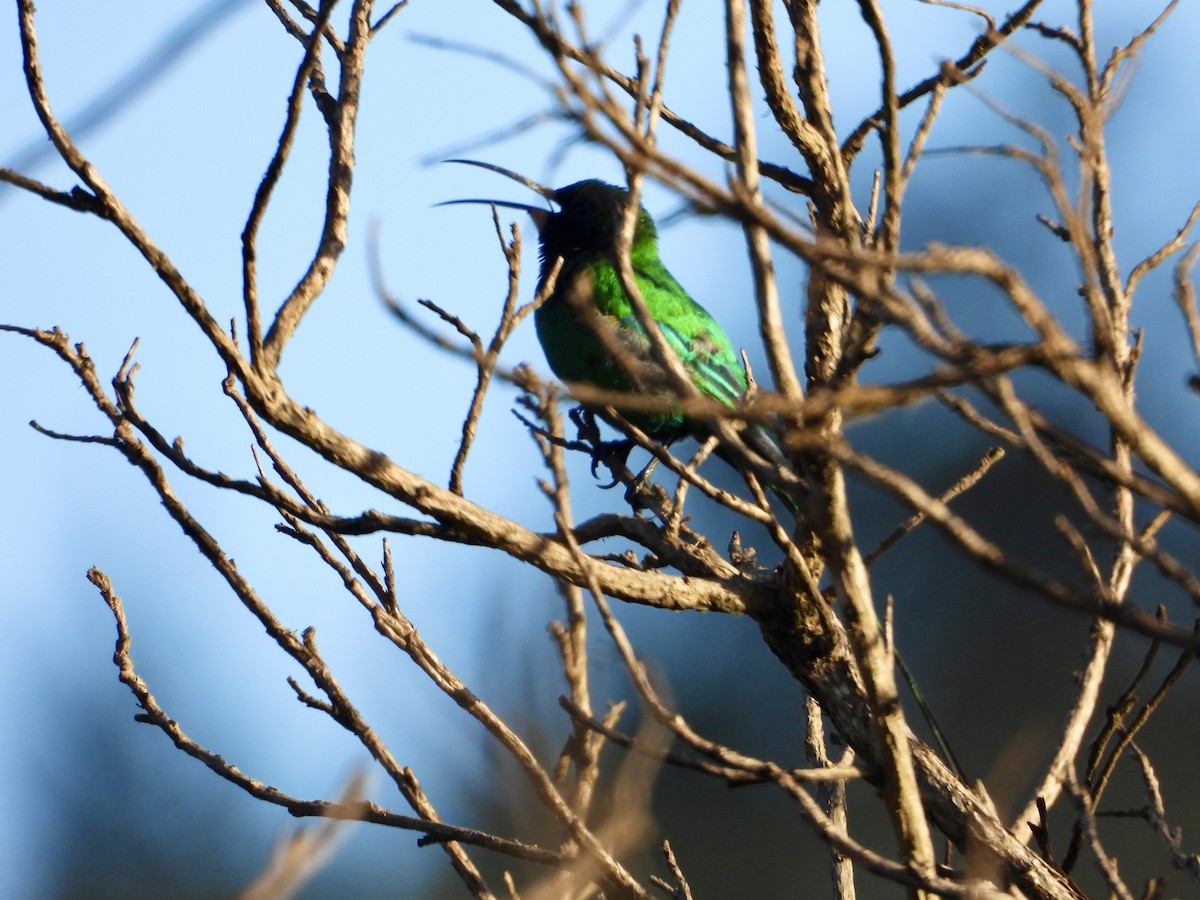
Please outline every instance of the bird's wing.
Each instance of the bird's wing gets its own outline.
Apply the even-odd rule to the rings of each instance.
[[[725,332],[710,314],[687,294],[663,265],[638,267],[635,276],[651,315],[659,325],[664,336],[701,392],[727,405],[733,406],[743,398],[748,388],[744,369]],[[620,321],[623,328],[634,332],[648,345],[644,330],[635,314],[631,312]]]

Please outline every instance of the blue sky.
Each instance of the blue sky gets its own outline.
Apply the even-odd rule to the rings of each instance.
[[[25,425],[31,418],[65,433],[103,431],[103,423],[66,367],[26,339],[0,334],[0,472],[0,545],[6,584],[0,604],[1,770],[14,776],[0,820],[0,894],[39,896],[62,828],[60,796],[88,799],[116,757],[163,792],[164,829],[174,828],[172,799],[191,791],[237,808],[248,840],[236,872],[249,876],[287,816],[246,801],[170,749],[164,737],[132,722],[133,703],[110,663],[113,623],[84,573],[91,564],[106,570],[128,605],[137,663],[163,705],[199,740],[254,774],[304,797],[330,794],[364,754],[322,719],[294,702],[283,679],[294,672],[180,534],[137,473],[104,448],[49,441]],[[427,347],[392,321],[370,289],[367,235],[376,222],[388,285],[405,303],[429,297],[489,334],[506,287],[503,260],[485,207],[431,208],[442,200],[483,195],[528,202],[520,187],[485,172],[425,162],[551,104],[541,88],[516,73],[414,40],[419,35],[504,48],[536,71],[550,72],[540,50],[490,3],[417,1],[398,15],[369,51],[358,144],[350,243],[332,282],[285,353],[282,373],[291,392],[341,429],[436,481],[445,481],[473,378],[469,367]],[[240,232],[255,187],[274,147],[300,49],[261,3],[42,4],[38,18],[43,66],[53,108],[68,125],[109,96],[113,110],[79,134],[83,150],[222,321],[240,315]],[[250,437],[220,393],[221,366],[147,265],[104,223],[0,187],[0,321],[61,329],[87,345],[105,381],[138,336],[138,401],[143,413],[208,467],[251,476]],[[291,626],[317,626],[320,643],[364,708],[373,712],[450,819],[467,808],[461,789],[484,763],[479,736],[404,663],[372,639],[368,622],[302,548],[272,531],[275,518],[248,501],[221,497],[174,477],[174,485]],[[552,661],[542,624],[557,613],[547,580],[483,551],[411,541],[394,545],[408,612],[428,640],[471,685],[483,685],[501,707]],[[1173,233],[1200,194],[1195,106],[1197,9],[1184,4],[1170,28],[1152,41],[1113,121],[1120,239],[1127,267]],[[1004,163],[942,189],[936,180],[966,167],[961,158],[930,159],[913,186],[913,244],[929,239],[995,241],[1049,263],[1054,253],[1027,220],[1008,221],[999,206],[1008,178],[1030,190]],[[326,146],[321,121],[309,104],[284,182],[262,230],[260,269],[264,297],[285,296],[314,249],[322,204]],[[739,235],[724,225],[688,218],[663,233],[664,255],[679,278],[726,325],[736,345],[753,347],[756,331],[742,300],[750,282]],[[466,478],[468,496],[540,528],[551,516],[532,488],[540,473],[530,441],[510,414],[512,391],[495,389]],[[720,18],[713,4],[684,4],[668,78],[667,102],[715,134],[728,134],[721,66],[702,62],[721,51]],[[64,190],[75,180],[49,153],[22,84],[14,16],[0,28],[0,160]],[[1148,409],[1170,434],[1195,433],[1177,415],[1186,342],[1165,281],[1149,284],[1137,322],[1159,326],[1147,361]],[[600,150],[577,145],[546,167],[570,129],[550,124],[472,154],[556,185],[591,176],[620,181],[620,168]],[[866,31],[850,11],[825,4],[831,82],[843,129],[873,107],[877,89]],[[894,12],[901,84],[911,83],[969,43],[974,22],[945,9],[906,4]],[[1001,54],[978,86],[1024,113],[1046,113],[1056,135],[1069,129],[1035,75],[1020,61]],[[1003,134],[977,96],[962,90],[952,97],[930,144],[948,146]],[[380,498],[280,439],[317,492],[347,512],[378,504]],[[171,49],[169,65],[149,84],[134,66],[198,10],[228,13],[198,41]],[[618,500],[594,488],[582,462],[574,473],[580,516]],[[513,338],[505,358],[544,366],[530,326]],[[1128,8],[1104,29],[1103,48],[1124,39],[1136,22]],[[670,134],[663,141],[718,178],[722,169]],[[622,32],[656,33],[660,12],[651,3]],[[677,208],[663,189],[650,185],[643,201],[656,216]],[[531,295],[536,263],[531,226],[520,221],[527,244],[524,296]],[[405,838],[398,868],[438,862]],[[781,282],[799,284],[803,271],[781,255]],[[763,155],[785,153],[779,136],[766,134]],[[618,37],[611,58],[627,65],[630,45]],[[897,352],[886,364],[901,372],[914,361]],[[358,543],[367,559],[378,558],[377,543]]]

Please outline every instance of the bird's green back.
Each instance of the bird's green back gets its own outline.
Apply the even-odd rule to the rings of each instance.
[[[653,376],[656,369],[645,330],[635,313],[615,268],[615,233],[626,192],[600,182],[582,182],[555,192],[564,212],[551,215],[543,225],[543,282],[556,257],[564,259],[552,294],[535,315],[538,336],[553,372],[567,383],[581,383],[616,392],[643,395],[661,392],[667,379]],[[636,283],[650,313],[700,392],[731,407],[743,398],[748,388],[745,373],[728,337],[712,316],[689,296],[660,261],[654,224],[643,209],[635,230],[630,261]],[[630,413],[629,418],[653,436],[665,441],[691,430],[680,412],[670,410],[651,414]],[[649,378],[628,371],[596,332],[597,327],[606,328],[635,359],[651,369]],[[600,315],[589,322],[584,310],[590,308]]]

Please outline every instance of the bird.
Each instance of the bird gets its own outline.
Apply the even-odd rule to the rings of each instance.
[[[483,199],[452,200],[442,204],[481,203],[527,211],[538,230],[540,257],[538,291],[540,295],[554,276],[553,290],[534,314],[536,333],[552,372],[565,383],[587,385],[615,395],[670,396],[671,378],[653,351],[650,339],[617,272],[617,236],[630,201],[629,191],[597,179],[582,180],[553,190],[510,170],[478,160],[456,159],[447,161],[489,169],[522,184],[557,206],[557,210],[520,203]],[[660,259],[656,225],[646,209],[639,207],[629,253],[633,278],[649,312],[698,394],[733,409],[748,397],[749,380],[738,353],[717,320],[688,294]],[[651,438],[665,446],[684,436],[703,438],[712,433],[711,425],[690,417],[679,408],[667,405],[650,410],[628,409],[621,414]],[[748,423],[741,431],[742,440],[778,474],[769,485],[794,512],[799,504],[779,473],[790,471],[789,463],[773,437],[759,423]],[[738,469],[742,467],[737,457],[722,444],[714,452]],[[602,409],[594,412],[608,419]]]
[[[538,230],[540,250],[539,296],[553,275],[554,288],[534,314],[537,336],[553,373],[564,382],[589,385],[615,394],[652,395],[668,392],[671,381],[652,352],[650,340],[617,273],[617,236],[630,200],[628,190],[591,178],[554,190],[498,165],[474,160],[454,159],[446,161],[484,168],[519,182],[558,207],[557,211],[521,203],[486,199],[451,200],[438,205],[479,203],[527,211]],[[749,378],[726,333],[712,315],[694,300],[671,274],[660,258],[656,226],[646,209],[639,207],[629,254],[633,278],[649,312],[695,388],[701,394],[732,409],[748,397]],[[783,477],[792,467],[773,437],[761,424],[750,422],[741,431],[742,440],[775,472],[768,486],[800,521],[806,492],[798,479]],[[706,438],[712,428],[671,406],[651,410],[627,410],[624,417],[655,440],[667,445],[684,436]],[[897,653],[895,659],[946,757],[961,776],[963,770],[944,737],[908,667]],[[741,462],[721,444],[714,452],[740,471]],[[608,329],[608,341],[597,329]]]

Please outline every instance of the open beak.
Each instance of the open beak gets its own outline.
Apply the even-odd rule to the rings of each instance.
[[[540,233],[551,211],[544,208],[513,202],[479,198],[444,201],[434,205],[439,206],[462,204],[483,204],[512,209],[522,210],[529,213]],[[485,162],[463,159],[448,159],[443,162],[471,165],[490,170],[509,178],[527,187],[548,200],[553,200],[555,191],[516,173],[498,166]]]

